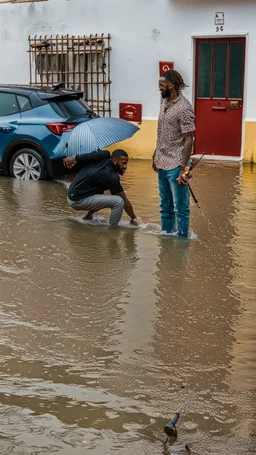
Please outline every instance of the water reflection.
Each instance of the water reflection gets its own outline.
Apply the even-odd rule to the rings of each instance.
[[[192,228],[199,240],[188,240],[158,235],[154,223],[159,224],[157,180],[148,163],[131,162],[124,184],[139,216],[147,225],[142,229],[119,228],[111,230],[103,226],[84,225],[66,203],[66,187],[58,182],[20,182],[4,178],[0,180],[1,228],[0,250],[1,386],[0,449],[3,454],[21,453],[100,454],[184,453],[187,442],[195,453],[246,454],[255,450],[255,343],[254,278],[256,265],[254,256],[256,204],[255,169],[233,165],[201,165],[193,182],[193,188],[200,202],[201,211],[192,203]],[[163,447],[163,426],[189,396],[195,386],[197,394],[183,410],[179,426],[179,439],[171,446]]]
[[[232,251],[236,266],[232,268],[231,273],[232,280],[230,288],[235,293],[241,304],[239,318],[234,326],[235,332],[236,342],[233,347],[233,360],[232,364],[233,372],[233,377],[235,382],[239,381],[239,386],[245,388],[250,387],[255,388],[256,360],[256,341],[255,328],[256,324],[254,303],[255,299],[255,278],[256,260],[254,248],[255,240],[256,207],[254,198],[255,188],[255,169],[248,166],[241,169],[240,180],[240,194],[236,201],[236,216],[234,220],[235,234],[232,239],[231,245]],[[243,355],[246,351],[247,355]]]

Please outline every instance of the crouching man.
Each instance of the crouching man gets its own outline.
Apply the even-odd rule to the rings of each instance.
[[[128,162],[128,155],[124,150],[118,149],[113,152],[110,159],[110,152],[102,150],[96,151],[89,154],[68,157],[63,160],[65,166],[71,168],[78,163],[81,168],[68,189],[68,204],[75,210],[86,210],[88,212],[84,219],[90,220],[95,212],[103,209],[110,208],[111,212],[109,223],[113,227],[117,226],[121,219],[123,208],[131,219],[131,224],[137,225],[137,219],[132,206],[126,195],[120,182],[120,175],[124,174],[127,168]],[[104,194],[108,189],[111,194]]]

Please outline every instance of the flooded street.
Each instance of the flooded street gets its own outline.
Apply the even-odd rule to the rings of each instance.
[[[246,455],[256,453],[256,319],[255,314],[256,228],[256,167],[243,167],[237,164],[201,164],[195,169],[192,187],[200,203],[201,210],[191,200],[193,237],[189,240],[160,234],[157,180],[149,162],[132,161],[124,179],[124,187],[143,225],[138,229],[130,228],[127,216],[118,229],[109,229],[104,223],[86,224],[81,221],[81,215],[68,207],[66,199],[66,186],[62,181],[28,182],[0,178],[1,229],[0,244],[1,314],[0,453],[4,455],[15,454],[107,455],[122,454],[127,455],[186,454],[185,444],[189,445],[192,454]],[[178,429],[178,439],[165,447],[163,428],[190,396],[190,402],[182,409]]]

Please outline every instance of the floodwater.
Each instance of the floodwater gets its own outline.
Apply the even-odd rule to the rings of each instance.
[[[255,316],[256,224],[256,169],[235,164],[200,164],[194,172],[192,187],[199,200],[200,210],[192,201],[191,240],[160,234],[157,181],[149,162],[133,162],[129,164],[124,186],[143,224],[140,229],[130,228],[126,217],[120,228],[108,229],[100,217],[95,224],[83,224],[80,216],[67,206],[65,181],[25,182],[0,178],[0,277],[1,281],[0,304],[1,319],[0,332],[0,401],[0,454],[125,455],[186,454],[186,443],[193,455],[256,454],[256,320]],[[164,426],[181,407],[181,416],[178,425],[178,438],[165,446]]]

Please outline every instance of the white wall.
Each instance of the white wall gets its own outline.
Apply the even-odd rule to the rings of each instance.
[[[157,117],[159,106],[158,79],[158,61],[163,60],[173,60],[176,69],[181,72],[184,78],[190,85],[185,94],[192,100],[193,67],[192,36],[226,35],[249,34],[247,57],[247,90],[245,117],[256,118],[256,92],[254,84],[256,65],[255,52],[256,30],[255,24],[256,14],[256,0],[239,1],[233,0],[214,1],[208,0],[50,0],[46,3],[0,4],[0,58],[1,64],[0,83],[29,83],[28,35],[43,35],[58,34],[85,35],[96,33],[110,33],[112,37],[111,70],[113,115],[118,115],[118,103],[127,101],[143,103],[143,118]],[[225,11],[225,24],[223,33],[215,33],[214,16],[215,11]]]

